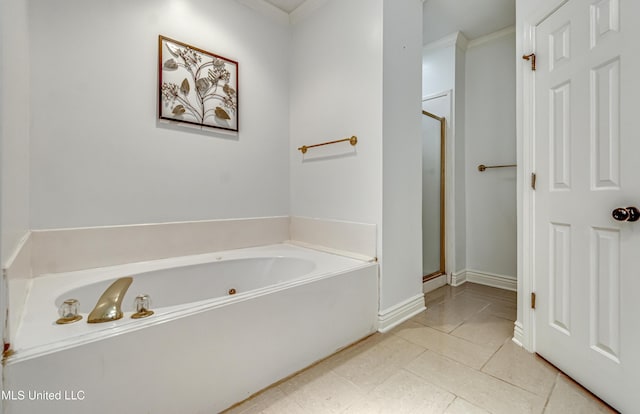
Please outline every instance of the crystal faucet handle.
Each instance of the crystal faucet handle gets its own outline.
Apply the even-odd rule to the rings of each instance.
[[[149,295],[143,294],[139,295],[135,298],[136,311],[139,312],[145,311],[149,309],[150,307],[150,299]]]
[[[137,319],[144,318],[150,316],[154,314],[154,312],[150,310],[151,300],[149,294],[141,294],[136,296],[134,304],[135,304],[136,312],[131,316],[133,319]]]
[[[60,306],[58,310],[60,318],[56,322],[56,324],[67,324],[79,321],[83,318],[79,313],[79,301],[76,299],[66,299]]]

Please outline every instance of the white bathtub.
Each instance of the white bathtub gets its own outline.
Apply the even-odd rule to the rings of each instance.
[[[218,412],[376,330],[377,310],[377,264],[290,245],[282,244],[43,276],[34,279],[25,305],[23,317],[12,345],[15,352],[5,366],[5,390],[13,391],[18,398],[5,400],[6,413],[86,413],[200,413]],[[104,290],[116,279],[131,275],[134,280],[123,301],[124,319],[108,323],[86,324],[87,316]],[[83,321],[68,325],[55,325],[58,305],[67,298],[79,299]],[[142,293],[150,295],[155,314],[145,319],[131,319],[134,297]],[[53,392],[52,399],[34,392]],[[237,293],[229,296],[229,289],[235,289]]]

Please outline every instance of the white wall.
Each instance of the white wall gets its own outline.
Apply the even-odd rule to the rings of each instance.
[[[384,0],[383,81],[383,204],[380,309],[384,310],[421,294],[422,259],[421,192],[421,103],[422,5],[421,0],[410,0],[399,2],[395,0]]]
[[[465,54],[464,50],[467,40],[459,33],[454,33],[444,38],[425,46],[423,50],[422,69],[423,82],[422,91],[424,97],[447,91],[452,91],[453,106],[451,116],[447,116],[447,162],[446,166],[448,177],[445,192],[454,196],[447,198],[445,209],[448,220],[452,220],[452,225],[447,227],[446,231],[447,247],[447,273],[455,273],[466,270],[466,253],[465,154],[465,127],[464,123],[465,105]]]
[[[466,200],[467,194],[466,174],[465,173],[467,161],[466,158],[466,141],[467,141],[465,128],[466,110],[465,106],[466,96],[466,78],[465,80],[466,60],[464,46],[457,42],[455,52],[455,77],[454,100],[454,125],[455,143],[454,141],[455,186],[454,190],[455,196],[455,242],[456,246],[455,265],[454,271],[457,272],[467,268],[467,226],[463,224],[467,222]]]
[[[26,0],[0,0],[0,7],[0,264],[3,266],[29,228],[29,92],[28,34]],[[0,281],[0,337],[6,342],[6,307],[8,302],[7,281],[3,272]],[[3,388],[4,368],[0,366],[0,388]],[[0,400],[0,412],[3,412],[4,403]]]
[[[354,0],[346,2],[334,0],[326,2],[312,14],[293,25],[292,42],[290,113],[290,125],[291,143],[288,148],[290,159],[291,201],[291,215],[374,223],[381,226],[381,184],[382,102],[382,1]],[[310,150],[304,157],[297,147],[353,136],[358,136],[358,144],[355,148],[346,143]]]
[[[454,89],[455,83],[455,44],[442,47],[432,47],[428,46],[423,49],[422,66],[422,93],[423,97]]]
[[[325,2],[310,15],[294,22],[291,73],[290,123],[291,145],[291,215],[374,223],[378,229],[378,254],[381,266],[380,309],[384,310],[420,294],[421,261],[420,208],[420,107],[421,1],[415,0],[402,2],[361,0],[345,1],[331,0]],[[310,150],[304,157],[296,147],[347,137],[352,135],[358,136],[358,145],[353,149],[346,144]]]
[[[0,193],[1,263],[4,265],[22,237],[29,231],[29,93],[30,89],[29,76],[30,67],[29,56],[29,38],[27,18],[27,0],[16,0],[14,1],[2,1],[2,13],[0,13],[0,42],[2,46],[0,58],[0,135],[1,157],[0,165],[1,171]]]
[[[501,36],[475,46],[471,44],[466,55],[466,179],[467,233],[467,268],[517,279],[516,257],[516,168],[492,169],[480,173],[476,167],[480,164],[493,165],[516,164],[516,115],[514,102],[516,97],[515,62],[515,32],[507,31]]]
[[[388,308],[420,294],[420,150],[420,69],[422,2],[418,1],[364,0],[317,2],[314,12],[291,27],[269,19],[234,0],[205,1],[146,0],[100,3],[69,0],[53,3],[43,0],[28,1],[29,42],[27,61],[34,69],[25,80],[31,90],[26,96],[31,100],[30,187],[30,220],[32,229],[41,229],[260,216],[291,215],[374,223],[378,226],[378,250],[382,265],[380,309]],[[159,33],[239,61],[240,132],[237,136],[162,124],[157,121],[157,37]],[[357,134],[360,144],[348,154],[302,158],[298,146]]]
[[[287,215],[289,195],[288,168],[288,95],[290,29],[232,0],[190,0],[186,1],[158,0],[95,2],[64,0],[53,3],[45,0],[34,0],[30,3],[31,64],[34,69],[31,74],[32,123],[31,213],[32,227],[36,229],[243,217]],[[159,33],[239,62],[239,93],[240,131],[237,136],[157,124],[157,39]]]
[[[514,103],[516,96],[515,63],[514,59],[515,35],[512,30],[506,29],[468,43],[463,37],[448,36],[425,47],[423,54],[423,95],[438,93],[443,88],[452,88],[454,97],[453,130],[454,200],[453,214],[455,218],[455,249],[447,251],[448,256],[454,255],[454,267],[447,270],[457,274],[467,271],[502,276],[515,281],[517,275],[516,202],[516,169],[491,170],[481,174],[477,169],[478,164],[510,164],[516,161],[516,116]]]

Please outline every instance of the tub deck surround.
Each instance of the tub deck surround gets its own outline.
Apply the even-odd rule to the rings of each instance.
[[[46,275],[29,280],[29,293],[26,299],[22,320],[13,343],[16,360],[31,358],[101,339],[107,336],[117,335],[222,306],[232,302],[246,300],[342,272],[374,266],[371,262],[364,261],[288,244],[280,244],[268,246],[233,250],[77,271]],[[115,280],[124,276],[133,276],[134,280],[121,306],[126,315],[120,320],[97,324],[87,324],[87,316],[105,289]],[[67,325],[56,325],[57,309],[65,299],[79,299],[82,321]],[[134,299],[139,294],[148,294],[151,298],[151,308],[156,313],[151,317],[141,320],[130,319],[131,314],[135,312]],[[236,294],[229,295],[229,289],[235,289]]]
[[[7,413],[18,414],[38,412],[73,413],[151,412],[157,414],[184,412],[219,412],[284,378],[375,332],[377,328],[378,289],[377,264],[285,244],[274,245],[121,265],[33,278],[22,321],[15,343],[16,353],[8,359],[4,370],[6,390],[52,390],[83,391],[83,401],[7,401]],[[151,294],[154,316],[139,320],[130,319],[131,309],[126,307],[124,319],[102,324],[87,324],[85,320],[69,325],[54,325],[57,314],[56,304],[70,294],[98,298],[103,284],[124,275],[133,275],[134,281],[125,300],[128,307],[138,293]],[[240,265],[240,273],[230,276],[224,271],[219,278],[222,282],[210,299],[202,299],[203,292],[212,287],[206,277],[196,276],[207,265]],[[272,266],[273,272],[263,272],[249,280],[244,272]],[[161,290],[138,292],[135,280],[159,282],[138,288]],[[90,301],[82,304],[81,313],[94,306]],[[238,290],[235,295],[226,295],[230,286]]]
[[[32,230],[27,243],[17,250],[29,263],[29,276],[65,272],[181,256],[201,254],[217,251],[269,245],[291,240],[310,246],[320,246],[338,252],[347,252],[364,257],[376,257],[376,225],[344,221],[290,216],[214,220],[75,228]]]
[[[377,257],[377,244],[376,224],[371,224],[295,216],[290,217],[290,239],[309,245],[316,246],[322,246],[337,251],[344,251],[363,256],[370,257]]]
[[[289,238],[289,216],[275,217],[232,219],[95,227],[40,230],[34,230],[31,235],[33,247],[31,261],[34,275],[57,273],[159,259],[208,253],[217,251],[267,245],[283,242]]]
[[[314,244],[307,243],[295,240],[289,240],[285,243],[305,248],[320,251],[336,255],[350,258],[362,261],[369,262],[377,262],[378,258],[376,257],[333,248],[323,246]]]
[[[17,327],[23,318],[24,304],[33,279],[57,274],[193,255],[206,254],[211,252],[262,246],[286,242],[366,261],[376,256],[376,226],[371,224],[290,216],[228,219],[74,228],[33,230],[26,235],[9,261],[4,265],[3,274],[8,285],[9,298],[8,302],[9,322],[5,334],[13,345]]]

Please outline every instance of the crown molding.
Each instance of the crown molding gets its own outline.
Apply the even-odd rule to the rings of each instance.
[[[423,46],[423,51],[427,51],[451,46],[455,46],[464,50],[466,49],[469,42],[467,38],[461,32],[457,31],[427,44]]]
[[[461,48],[459,49],[465,50],[468,48],[469,40],[461,33],[463,32],[457,32],[456,43],[456,47]]]
[[[472,40],[468,42],[467,49],[473,48],[481,45],[498,39],[505,36],[515,33],[515,25],[512,25],[497,31],[478,38]]]

